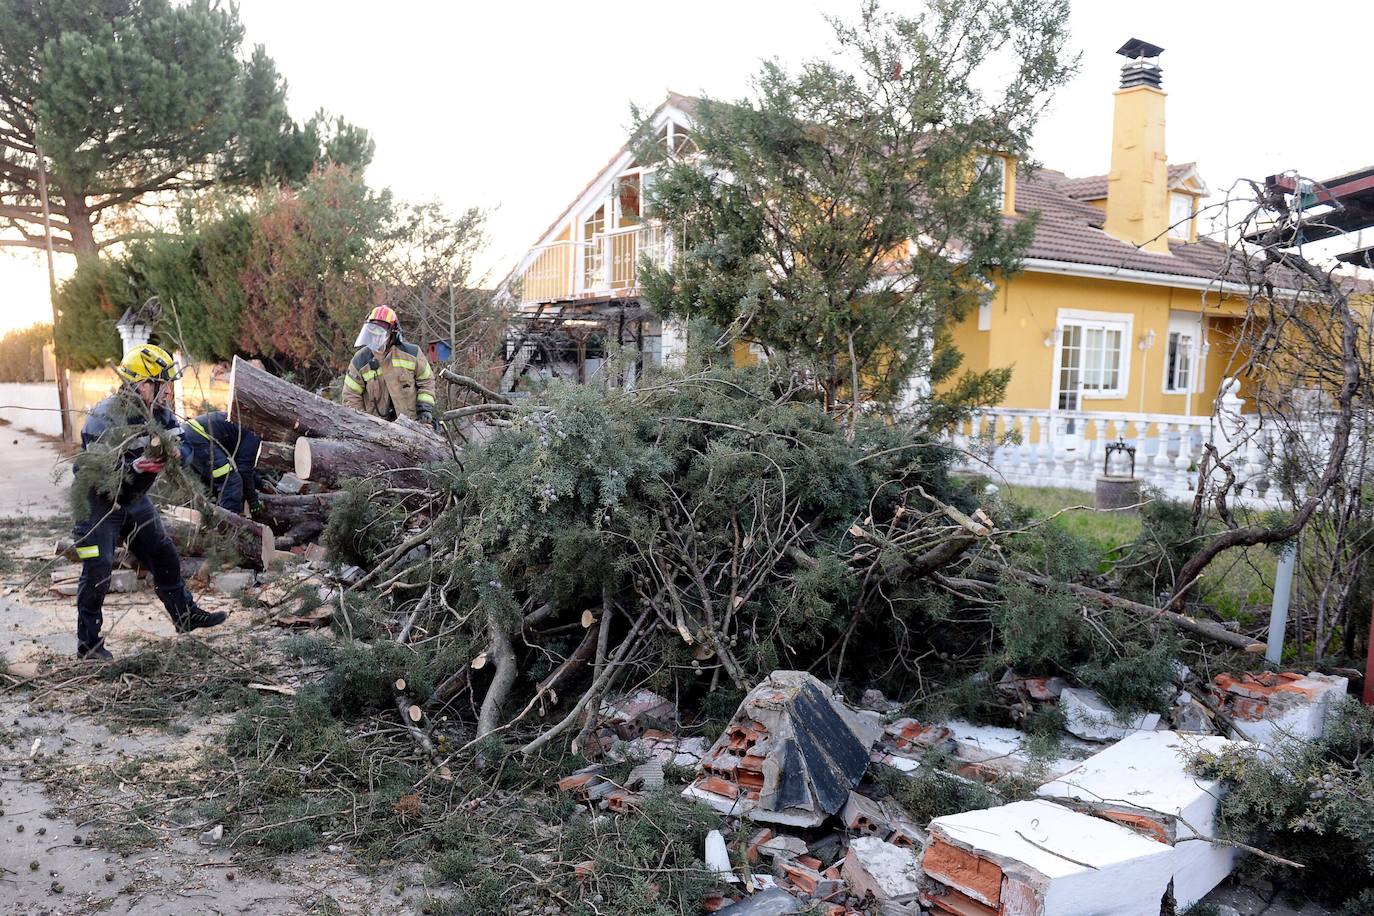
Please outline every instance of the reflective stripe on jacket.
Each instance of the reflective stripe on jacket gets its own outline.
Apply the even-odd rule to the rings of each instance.
[[[432,412],[435,408],[435,378],[428,361],[419,346],[399,341],[380,354],[375,354],[368,348],[362,348],[354,356],[343,379],[341,401],[346,406],[390,420],[403,416],[414,420],[419,410]]]

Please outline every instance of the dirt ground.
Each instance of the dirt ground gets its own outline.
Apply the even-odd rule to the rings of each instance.
[[[53,517],[67,512],[67,485],[71,469],[48,438],[11,426],[0,426],[0,518],[33,517]]]
[[[350,864],[348,851],[336,846],[315,853],[273,857],[242,853],[211,842],[214,826],[194,814],[195,798],[167,799],[161,786],[144,786],[136,777],[147,768],[194,769],[205,745],[227,726],[230,716],[183,715],[142,728],[109,728],[95,715],[78,713],[84,686],[79,681],[66,690],[31,690],[21,681],[42,666],[65,665],[79,679],[83,666],[67,660],[71,647],[72,599],[35,597],[30,591],[20,602],[8,597],[0,602],[10,674],[21,679],[0,692],[0,912],[21,914],[148,913],[404,913],[417,911],[414,892],[394,893],[395,875],[372,875]],[[124,653],[177,640],[199,639],[212,652],[226,651],[230,645],[276,636],[269,625],[240,608],[229,623],[207,635],[178,636],[149,591],[109,597],[106,619],[117,621],[110,642],[113,652]],[[230,599],[203,597],[204,606],[230,609]],[[136,830],[139,842],[124,843],[121,838]],[[13,576],[5,576],[5,590],[14,589]]]
[[[74,601],[46,594],[53,541],[68,527],[66,484],[59,452],[46,439],[8,427],[0,430],[0,519],[22,519],[40,533],[5,545],[7,555],[21,558],[20,566],[0,575],[0,653],[9,663],[9,677],[0,677],[0,913],[28,914],[339,913],[405,913],[418,911],[415,891],[396,892],[396,875],[372,875],[350,863],[348,851],[336,846],[315,853],[281,856],[268,860],[209,842],[215,825],[198,821],[188,798],[180,805],[146,804],[147,787],[120,775],[139,772],[138,765],[193,767],[204,744],[225,726],[224,717],[187,718],[146,728],[110,728],[96,716],[72,712],[72,697],[32,689],[23,682],[42,665],[73,665]],[[212,652],[250,638],[272,641],[280,633],[245,611],[237,601],[196,589],[205,607],[232,611],[230,623],[205,635],[181,638],[147,587],[131,594],[111,594],[104,606],[111,650],[121,654],[178,639],[199,638]],[[140,832],[140,843],[120,842],[132,828]]]
[[[37,914],[329,913],[334,914],[397,914],[423,911],[427,879],[423,864],[362,866],[348,848],[328,843],[312,852],[274,855],[215,836],[215,823],[200,813],[206,794],[199,770],[233,718],[233,709],[170,708],[153,703],[144,722],[108,705],[111,695],[144,704],[133,684],[94,683],[90,665],[73,661],[74,599],[48,594],[55,538],[67,529],[65,480],[53,476],[61,457],[48,441],[5,427],[0,457],[0,528],[7,538],[0,547],[14,562],[0,574],[0,651],[9,673],[0,673],[0,913]],[[267,613],[195,586],[202,605],[231,612],[224,627],[179,637],[149,588],[109,596],[105,608],[109,646],[115,654],[199,651],[210,665],[270,665],[285,634],[271,624]],[[1209,916],[1329,916],[1319,907],[1294,908],[1276,899],[1273,890],[1225,885],[1207,899]]]

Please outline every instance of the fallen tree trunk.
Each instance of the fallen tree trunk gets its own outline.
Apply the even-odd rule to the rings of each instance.
[[[276,548],[282,550],[315,540],[327,524],[333,505],[340,496],[336,491],[327,493],[291,495],[277,494],[263,494],[260,498],[260,512],[255,513],[256,519],[268,525],[275,532],[281,532],[276,538]]]
[[[424,484],[424,474],[416,465],[426,463],[403,451],[369,442],[327,438],[301,437],[296,440],[294,452],[294,472],[298,478],[327,485],[334,485],[346,478],[383,476],[393,486],[419,486]]]
[[[162,520],[165,529],[182,555],[201,556],[207,551],[219,546],[227,547],[238,564],[259,571],[267,568],[276,554],[272,528],[217,507],[211,507],[208,515],[194,509],[183,507],[176,507],[162,511]]]
[[[266,440],[293,444],[298,437],[333,438],[353,443],[366,443],[401,454],[409,464],[420,465],[452,457],[452,450],[446,439],[425,426],[405,418],[392,422],[337,404],[298,387],[235,356],[231,371],[228,413],[231,420],[253,431]]]
[[[254,465],[260,470],[283,471],[292,471],[294,467],[294,448],[289,444],[268,441],[264,440],[260,445]]]

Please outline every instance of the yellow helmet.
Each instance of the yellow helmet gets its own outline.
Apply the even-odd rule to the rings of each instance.
[[[177,375],[172,356],[162,348],[149,344],[142,344],[131,349],[124,356],[116,371],[120,377],[130,384],[137,384],[145,381],[166,382],[174,380]]]

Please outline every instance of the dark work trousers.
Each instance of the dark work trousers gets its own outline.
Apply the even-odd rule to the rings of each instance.
[[[102,606],[110,584],[116,546],[122,541],[152,576],[156,593],[175,622],[183,619],[192,605],[192,597],[182,578],[178,553],[163,527],[156,509],[146,495],[125,506],[116,506],[107,499],[93,493],[87,498],[91,513],[74,527],[75,549],[83,564],[77,595],[77,651],[84,653],[100,645],[100,633],[103,623]]]

